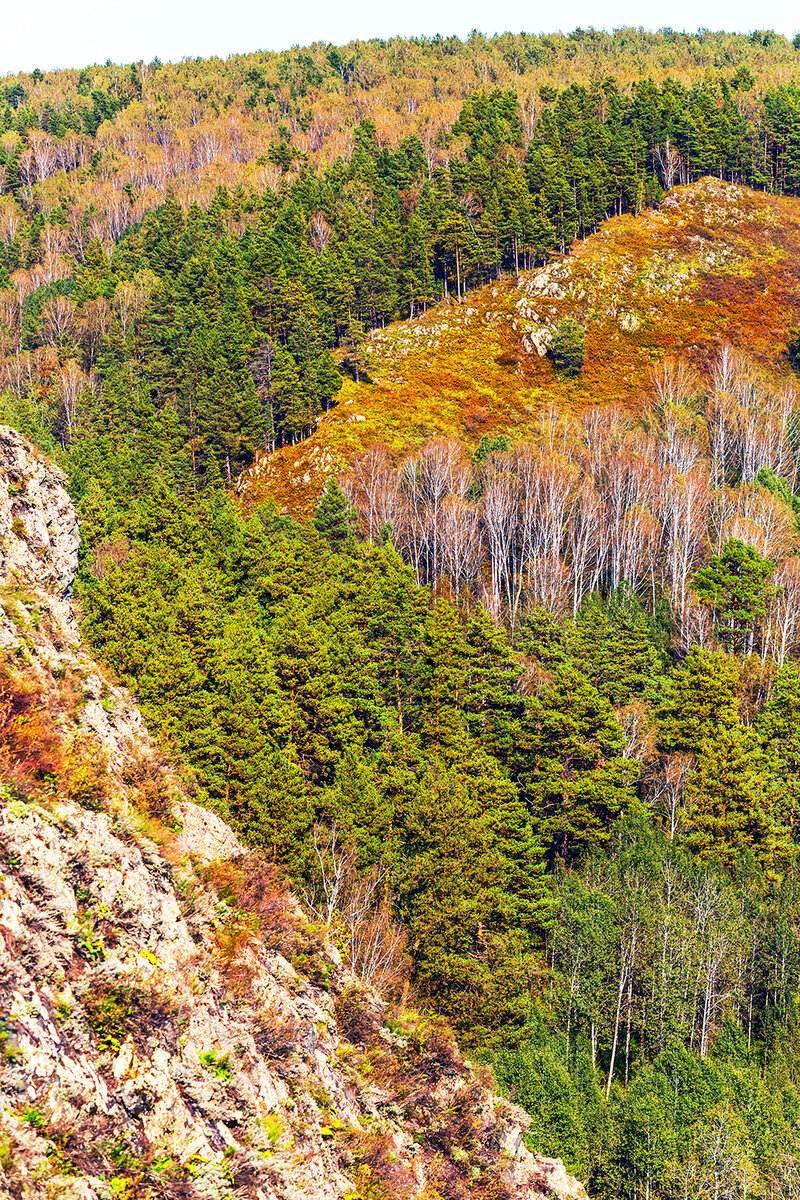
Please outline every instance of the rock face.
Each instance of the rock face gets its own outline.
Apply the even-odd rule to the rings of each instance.
[[[390,1010],[346,970],[337,951],[307,919],[272,867],[248,853],[221,819],[188,801],[154,751],[140,716],[126,693],[108,681],[80,646],[70,596],[77,557],[77,521],[60,476],[14,433],[0,431],[0,536],[3,540],[3,612],[0,633],[0,1196],[100,1199],[252,1197],[256,1200],[416,1197],[581,1197],[584,1191],[559,1163],[532,1155],[524,1145],[525,1115],[492,1092],[491,1078],[475,1076],[439,1022]]]
[[[0,426],[0,546],[0,571],[5,581],[16,580],[52,591],[58,598],[70,597],[77,567],[80,538],[76,513],[65,487],[66,482],[63,473],[42,457],[17,433],[6,426]]]

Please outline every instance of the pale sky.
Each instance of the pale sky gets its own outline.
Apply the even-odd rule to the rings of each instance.
[[[402,0],[398,3],[376,0],[265,0],[261,4],[238,0],[29,0],[7,0],[0,30],[0,73],[83,66],[109,59],[116,62],[179,60],[186,56],[223,56],[240,52],[284,49],[318,40],[338,44],[357,38],[444,34],[465,35],[474,27],[489,35],[496,32],[568,32],[579,26],[609,29],[627,25],[656,29],[665,26],[693,31],[702,28],[742,31],[772,28],[791,37],[800,27],[798,0],[726,0],[581,0],[562,0],[557,4],[528,4],[515,0]]]

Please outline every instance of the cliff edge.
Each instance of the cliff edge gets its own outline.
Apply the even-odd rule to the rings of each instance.
[[[0,1126],[0,1193],[21,1200],[36,1197],[106,1200],[146,1197],[350,1200],[581,1197],[584,1190],[558,1162],[531,1154],[524,1144],[526,1115],[492,1091],[492,1080],[465,1063],[448,1030],[435,1018],[390,1011],[377,994],[359,986],[321,930],[313,926],[274,868],[245,849],[222,820],[187,800],[127,693],[110,681],[81,646],[71,599],[79,548],[78,522],[61,473],[5,426],[0,429]]]

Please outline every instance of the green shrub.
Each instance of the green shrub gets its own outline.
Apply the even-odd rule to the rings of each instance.
[[[794,329],[790,331],[789,338],[787,345],[787,352],[790,363],[794,370],[800,372],[800,329]]]
[[[123,1041],[130,1035],[139,1049],[144,1046],[152,1033],[157,1030],[161,1038],[169,1038],[175,1015],[169,1001],[150,990],[124,983],[111,984],[101,980],[95,980],[90,992],[82,1000],[88,1026],[94,1034],[100,1049],[117,1054]]]
[[[218,1054],[213,1051],[208,1051],[200,1054],[199,1059],[202,1065],[212,1073],[217,1078],[226,1083],[230,1081],[232,1074],[230,1059],[228,1054]]]
[[[586,343],[585,332],[574,318],[567,317],[562,320],[556,328],[549,352],[556,369],[571,377],[578,375],[584,364],[586,353]]]

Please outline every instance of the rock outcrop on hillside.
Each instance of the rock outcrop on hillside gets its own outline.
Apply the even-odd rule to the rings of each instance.
[[[572,413],[594,404],[614,402],[639,413],[652,387],[652,369],[667,357],[684,358],[703,376],[725,343],[743,350],[764,371],[780,380],[791,376],[786,350],[788,332],[800,323],[800,279],[796,267],[800,246],[800,199],[774,196],[709,177],[672,189],[659,206],[603,222],[598,231],[542,267],[477,288],[460,305],[444,300],[420,316],[373,331],[364,349],[365,369],[360,385],[347,379],[334,407],[320,416],[310,437],[259,457],[240,479],[240,490],[248,505],[271,499],[292,515],[312,512],[331,473],[346,472],[353,458],[379,443],[397,460],[411,453],[426,436],[452,437],[476,447],[483,435],[509,434],[515,441],[538,437],[541,415],[552,407]],[[567,316],[586,329],[587,359],[578,377],[561,375],[547,355],[556,327]]]
[[[136,707],[82,650],[70,598],[77,563],[78,525],[60,473],[5,427],[0,430],[0,534],[3,607],[0,634],[0,1194],[24,1198],[252,1197],[259,1200],[354,1197],[580,1197],[584,1191],[559,1163],[530,1153],[524,1143],[525,1115],[492,1092],[491,1080],[469,1068],[439,1021],[394,1012],[350,975],[335,948],[312,926],[273,868],[249,853],[219,818],[188,801],[153,747]]]

